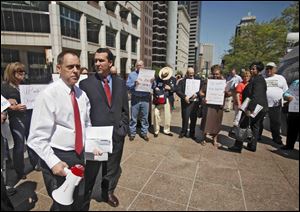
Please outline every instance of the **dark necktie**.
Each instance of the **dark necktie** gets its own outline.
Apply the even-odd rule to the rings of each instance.
[[[80,116],[78,104],[75,96],[75,92],[73,88],[71,91],[71,98],[74,112],[75,128],[75,150],[78,155],[80,155],[83,149],[82,134],[82,130]]]
[[[108,82],[109,81],[105,78],[104,80],[103,78],[104,84],[104,88],[108,102],[109,106],[111,106],[111,95],[110,88]]]

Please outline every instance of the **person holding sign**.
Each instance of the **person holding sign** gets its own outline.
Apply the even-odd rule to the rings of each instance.
[[[201,108],[199,108],[200,103],[200,99],[201,99],[199,94],[200,88],[200,79],[195,79],[195,72],[193,68],[189,67],[186,74],[185,78],[179,81],[179,82],[176,89],[176,93],[181,99],[181,111],[182,123],[182,127],[181,131],[179,135],[179,138],[187,137],[187,132],[189,121],[190,119],[190,125],[189,130],[190,128],[189,137],[194,140],[196,139],[195,134],[195,130],[197,118],[197,110]],[[190,86],[190,83],[194,83],[192,82],[196,82],[196,86]]]
[[[174,135],[170,132],[171,118],[171,106],[174,101],[174,97],[173,94],[175,87],[176,83],[176,79],[172,76],[173,70],[169,67],[163,67],[159,72],[159,76],[154,82],[152,88],[153,88],[153,92],[154,98],[153,102],[155,106],[154,111],[154,137],[158,137],[158,135],[160,128],[159,121],[160,123],[160,110],[164,108],[164,120],[165,118],[164,127],[164,131],[163,129],[164,134],[169,136],[173,136]]]
[[[41,163],[44,182],[49,196],[52,197],[52,192],[63,184],[67,174],[64,170],[64,168],[72,167],[78,164],[84,165],[84,151],[85,131],[87,127],[91,126],[90,119],[90,103],[87,96],[76,84],[80,76],[80,62],[78,54],[71,50],[67,50],[60,53],[57,58],[57,69],[60,74],[60,79],[51,84],[40,93],[36,99],[35,105],[32,116],[28,145],[31,148],[38,154],[43,161]],[[73,211],[82,210],[82,196],[80,196],[78,191],[83,189],[84,181],[80,181],[79,185],[76,187],[73,195],[74,201],[71,205],[66,206],[59,203],[54,200],[50,210],[53,211]]]
[[[252,142],[248,142],[247,149],[254,152],[256,151],[257,143],[257,139],[258,141],[260,135],[259,130],[263,123],[264,117],[268,109],[268,105],[266,93],[267,89],[266,81],[261,74],[261,72],[264,68],[263,62],[253,62],[250,66],[251,77],[250,81],[244,89],[242,93],[243,102],[247,98],[251,99],[248,106],[242,116],[240,124],[240,128],[246,128],[249,123],[249,118],[242,118],[247,115],[251,120],[250,125],[252,132],[253,137],[251,141]],[[234,146],[230,147],[228,150],[241,153],[243,146],[243,141],[236,140]],[[251,114],[255,111],[255,108],[259,105],[263,108],[254,118],[250,118]]]
[[[207,84],[203,86],[200,92],[200,95],[205,98],[203,102],[203,116],[201,122],[200,128],[203,134],[204,140],[200,143],[205,146],[206,142],[205,140],[207,134],[211,134],[213,141],[213,145],[216,147],[220,146],[217,141],[217,137],[220,131],[223,115],[223,109],[225,94],[225,90],[226,82],[223,77],[221,70],[221,66],[217,65],[213,65],[211,68],[212,77],[207,80]],[[214,80],[214,86],[210,86],[210,79]],[[213,90],[212,98],[208,94]]]
[[[150,82],[150,88],[148,84],[148,86],[143,86],[146,84],[139,80],[139,74],[144,71],[147,71],[143,69],[144,65],[143,61],[141,60],[137,62],[136,66],[136,70],[130,73],[127,80],[126,85],[129,90],[131,94],[131,115],[130,124],[129,126],[130,130],[129,141],[133,141],[136,135],[136,129],[137,121],[139,113],[140,111],[141,117],[141,136],[145,141],[149,141],[149,139],[147,135],[149,126],[148,118],[149,110],[149,106],[151,86],[154,80],[154,73],[153,71],[152,76],[150,76],[144,80]],[[142,91],[141,87],[147,89]]]
[[[299,79],[297,79],[291,84],[289,88],[283,95],[284,99],[288,101],[289,103],[289,107],[287,123],[287,136],[286,145],[282,146],[281,149],[284,150],[293,150],[296,141],[299,136],[299,128],[297,123],[299,123]]]
[[[26,177],[24,170],[25,166],[24,159],[24,151],[26,136],[26,132],[29,127],[27,120],[28,118],[26,111],[27,107],[23,104],[21,104],[20,92],[19,85],[24,81],[25,77],[25,67],[23,63],[18,62],[14,62],[8,64],[5,70],[4,75],[4,84],[1,85],[1,93],[11,104],[8,109],[9,124],[13,139],[14,143],[13,152],[13,156],[14,168],[17,174],[17,179],[25,179]]]

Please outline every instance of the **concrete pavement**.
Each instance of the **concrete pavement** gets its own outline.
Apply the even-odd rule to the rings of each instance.
[[[100,203],[93,200],[90,209],[95,211],[106,210],[177,210],[181,211],[186,210],[263,210],[299,210],[299,143],[295,144],[297,149],[290,152],[278,150],[278,144],[273,144],[269,131],[264,130],[263,142],[258,143],[257,152],[253,153],[244,149],[241,154],[227,151],[228,146],[233,145],[234,141],[227,136],[233,120],[233,112],[224,113],[221,133],[218,141],[223,145],[217,149],[209,142],[205,147],[188,138],[179,139],[178,135],[180,131],[181,121],[179,105],[177,101],[177,107],[172,116],[172,126],[171,130],[175,135],[171,137],[161,134],[156,138],[149,133],[150,142],[146,142],[138,136],[131,143],[127,136],[121,164],[123,171],[115,192],[120,201],[119,207],[113,208],[104,202]],[[49,210],[52,200],[48,197],[41,173],[34,171],[27,175],[27,180],[19,182],[19,186],[30,181],[37,182],[35,190],[38,200],[33,210],[38,211]],[[198,118],[196,135],[199,139],[199,127],[200,121]]]

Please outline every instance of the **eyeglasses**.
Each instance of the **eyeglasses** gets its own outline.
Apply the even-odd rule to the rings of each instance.
[[[16,73],[22,74],[26,73],[25,70],[20,70],[18,71],[14,72]]]

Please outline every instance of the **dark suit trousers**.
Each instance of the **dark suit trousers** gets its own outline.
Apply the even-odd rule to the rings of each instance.
[[[187,132],[189,120],[190,120],[190,135],[194,136],[195,132],[196,123],[197,119],[197,111],[199,107],[200,103],[198,102],[191,102],[190,104],[186,104],[184,101],[182,104],[181,102],[181,107],[182,123],[182,127],[181,134],[186,134]],[[183,101],[185,100],[180,100]]]
[[[87,160],[86,164],[85,175],[86,176],[85,181],[85,199],[84,210],[89,210],[90,201],[92,196],[98,201],[107,201],[108,195],[109,193],[113,193],[118,183],[118,181],[121,175],[122,170],[120,165],[122,156],[124,143],[124,139],[116,144],[114,142],[114,149],[113,153],[108,155],[108,161],[101,162],[97,161],[93,161]],[[101,177],[99,170],[102,166]],[[99,191],[101,187],[101,192]]]
[[[269,107],[269,111],[268,111],[270,123],[270,127],[272,135],[273,142],[274,141],[281,141],[280,131],[281,127],[281,104],[280,106],[274,107]]]
[[[83,199],[84,191],[84,180],[81,180],[79,184],[75,189],[73,195],[74,201],[72,205],[66,206],[60,204],[53,200],[53,203],[50,209],[52,211],[78,211],[82,210]],[[49,196],[52,198],[52,192],[63,184],[66,178],[60,176],[54,175],[44,161],[41,161],[41,165],[43,169],[42,172],[47,191]],[[63,161],[67,163],[70,169],[73,165],[79,164],[84,165],[84,161],[83,156],[78,157],[75,151],[65,151],[53,148],[55,155]]]
[[[289,112],[288,114],[287,125],[288,129],[287,130],[287,140],[286,145],[291,148],[294,148],[295,143],[299,135],[299,129],[298,125],[299,121],[299,113]]]

